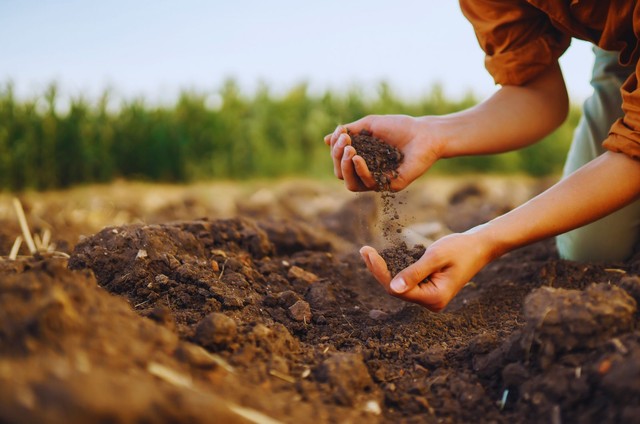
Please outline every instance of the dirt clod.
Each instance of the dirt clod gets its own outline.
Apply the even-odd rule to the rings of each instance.
[[[203,346],[212,349],[219,349],[225,347],[235,339],[237,332],[237,326],[234,320],[223,314],[214,312],[204,317],[197,326],[195,336],[196,341]]]
[[[299,322],[311,322],[312,316],[311,310],[309,304],[303,300],[299,300],[288,308],[289,313],[291,318]]]
[[[350,353],[334,353],[322,363],[317,372],[317,377],[319,381],[325,382],[329,383],[334,392],[334,396],[337,403],[347,406],[352,406],[358,398],[371,392],[374,388],[374,384],[361,355]]]

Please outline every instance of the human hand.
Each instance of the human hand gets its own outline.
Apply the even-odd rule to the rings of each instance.
[[[377,184],[363,159],[351,145],[351,139],[347,133],[347,127],[352,134],[357,134],[364,130],[371,132],[374,136],[383,139],[389,144],[399,149],[404,155],[404,159],[398,169],[398,176],[390,180],[390,190],[399,192],[430,168],[440,156],[440,149],[438,141],[431,135],[426,118],[416,118],[404,115],[370,115],[352,123],[338,126],[335,131],[324,138],[325,144],[330,145],[335,177],[345,180],[345,186],[352,191],[367,191],[377,189]]]
[[[384,260],[375,249],[369,246],[365,246],[359,251],[369,270],[390,295],[422,306],[434,312],[441,311],[473,276],[493,259],[489,245],[479,239],[474,231],[460,234],[452,234],[441,239],[432,244],[418,261],[401,271],[393,279]]]

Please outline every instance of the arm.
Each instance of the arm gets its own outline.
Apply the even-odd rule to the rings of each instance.
[[[366,246],[361,249],[361,253],[369,269],[390,294],[408,301],[420,304],[434,311],[440,311],[476,273],[489,262],[507,252],[530,243],[565,232],[596,220],[628,204],[640,196],[640,162],[619,153],[606,152],[548,190],[508,213],[462,234],[453,234],[435,242],[418,261],[399,273],[392,279],[383,260],[373,248]],[[427,276],[430,282],[420,284]]]
[[[440,158],[503,152],[520,148],[536,142],[559,126],[568,114],[568,98],[560,67],[556,62],[537,77],[522,86],[503,86],[492,96],[477,106],[461,112],[442,116],[428,116],[417,118],[398,115],[368,116],[345,126],[338,126],[334,133],[325,137],[325,143],[330,146],[336,178],[344,179],[346,187],[354,192],[374,189],[376,185],[364,161],[350,145],[351,141],[346,132],[346,127],[355,133],[365,129],[398,148],[405,154],[405,160],[398,169],[399,177],[391,182],[391,190],[398,191],[403,189],[426,171]]]

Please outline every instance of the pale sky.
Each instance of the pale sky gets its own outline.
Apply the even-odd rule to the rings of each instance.
[[[12,79],[20,96],[41,93],[50,81],[58,81],[64,94],[94,96],[110,86],[117,96],[128,98],[141,95],[152,101],[172,101],[181,88],[208,92],[219,88],[226,78],[234,77],[249,94],[263,80],[276,90],[285,90],[305,80],[315,90],[342,90],[355,83],[370,89],[384,79],[401,96],[423,95],[435,83],[442,84],[446,94],[457,97],[470,90],[484,98],[496,89],[483,64],[483,56],[470,25],[461,14],[457,1],[427,0],[362,1],[332,0],[310,2],[287,0],[177,0],[173,1],[157,0],[0,0],[0,84]],[[593,59],[588,43],[574,41],[561,62],[572,102],[580,102],[590,94],[589,78]]]

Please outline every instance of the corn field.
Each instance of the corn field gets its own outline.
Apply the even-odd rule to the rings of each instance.
[[[0,189],[14,191],[29,189],[42,190],[67,187],[78,184],[106,182],[119,178],[163,182],[188,182],[213,179],[271,178],[284,176],[331,177],[330,159],[322,138],[339,123],[349,122],[368,114],[400,113],[414,115],[451,113],[475,104],[478,100],[471,94],[460,100],[447,99],[441,87],[434,85],[428,93],[416,100],[401,100],[385,82],[380,84],[375,95],[366,95],[359,86],[339,92],[329,90],[318,94],[311,93],[306,84],[295,85],[283,94],[276,95],[264,84],[251,95],[243,94],[235,80],[227,80],[213,93],[184,91],[172,105],[152,105],[141,98],[121,100],[114,108],[110,92],[106,90],[96,102],[80,96],[62,100],[57,84],[53,83],[42,93],[27,99],[17,99],[13,85],[7,82],[0,86]],[[560,129],[535,146],[516,152],[493,156],[450,159],[437,164],[434,173],[491,172],[501,173],[522,172],[537,176],[557,173],[561,168],[580,111],[573,106],[569,119]],[[209,101],[213,95],[217,102]]]

